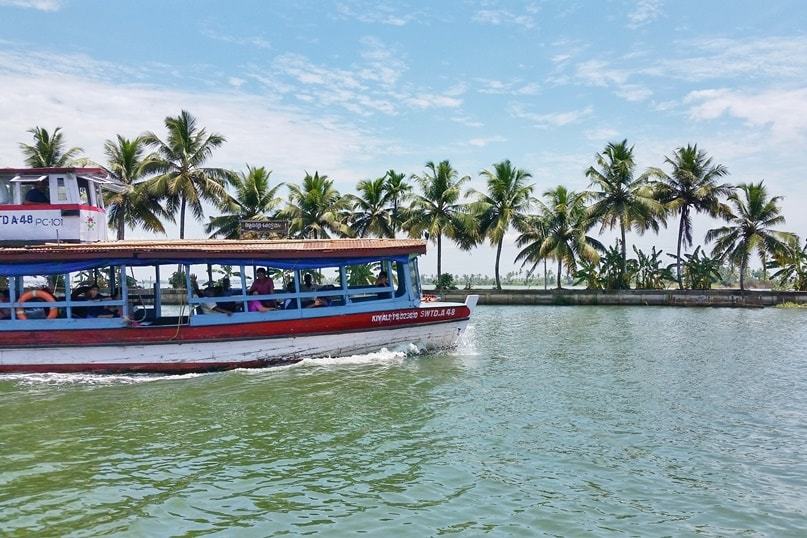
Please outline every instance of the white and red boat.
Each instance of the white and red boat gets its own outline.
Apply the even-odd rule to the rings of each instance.
[[[472,295],[465,304],[422,301],[416,257],[426,252],[423,240],[366,239],[250,241],[138,241],[19,244],[18,232],[0,225],[0,240],[12,245],[0,248],[0,372],[161,372],[176,373],[270,366],[311,358],[377,351],[383,347],[412,344],[423,350],[454,346],[466,327],[477,299]],[[0,204],[0,223],[11,211],[16,222],[36,221],[35,209],[21,203],[19,188],[11,210]],[[106,229],[104,211],[99,202],[102,188],[118,188],[114,180],[97,174],[96,195],[90,200],[102,228]],[[161,277],[170,275],[175,291],[164,291]],[[206,275],[209,284],[205,291],[195,282]],[[60,184],[49,179],[51,200]],[[14,170],[15,176],[25,177],[26,171]],[[32,172],[50,176],[49,169]],[[86,172],[73,171],[76,180]],[[76,236],[59,236],[68,242]]]

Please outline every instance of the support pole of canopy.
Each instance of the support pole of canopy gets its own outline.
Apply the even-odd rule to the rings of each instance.
[[[154,310],[155,320],[161,318],[161,291],[160,270],[160,266],[156,264],[155,269],[155,277],[156,281],[154,285]]]

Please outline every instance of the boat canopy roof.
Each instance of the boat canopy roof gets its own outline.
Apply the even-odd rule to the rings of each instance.
[[[146,266],[150,265],[211,263],[233,265],[269,265],[279,268],[305,268],[335,265],[368,263],[383,258],[405,261],[411,255],[426,254],[426,244],[423,240],[401,239],[328,239],[324,240],[185,240],[119,241],[88,244],[47,244],[8,248],[0,248],[0,275],[9,276],[59,274],[112,265]]]

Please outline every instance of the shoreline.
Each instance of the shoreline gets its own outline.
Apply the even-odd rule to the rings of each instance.
[[[717,289],[711,290],[683,290],[673,289],[653,290],[649,289],[608,291],[579,289],[521,290],[509,290],[473,289],[471,290],[448,290],[437,294],[444,300],[454,302],[464,302],[466,296],[472,294],[480,295],[478,305],[532,305],[555,306],[585,306],[598,305],[621,306],[655,306],[700,307],[756,308],[770,307],[785,304],[807,305],[807,292],[764,290]]]

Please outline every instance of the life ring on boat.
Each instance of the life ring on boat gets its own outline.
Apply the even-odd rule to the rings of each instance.
[[[436,302],[438,299],[437,295],[425,294],[421,297],[422,302]]]
[[[39,289],[40,290],[30,290],[22,294],[17,302],[21,304],[34,298],[43,300],[47,302],[55,302],[54,296],[47,291]],[[16,315],[17,319],[26,320],[27,316],[24,308],[21,307],[16,309]],[[58,308],[54,307],[50,307],[48,312],[47,319],[55,319],[58,315]]]

